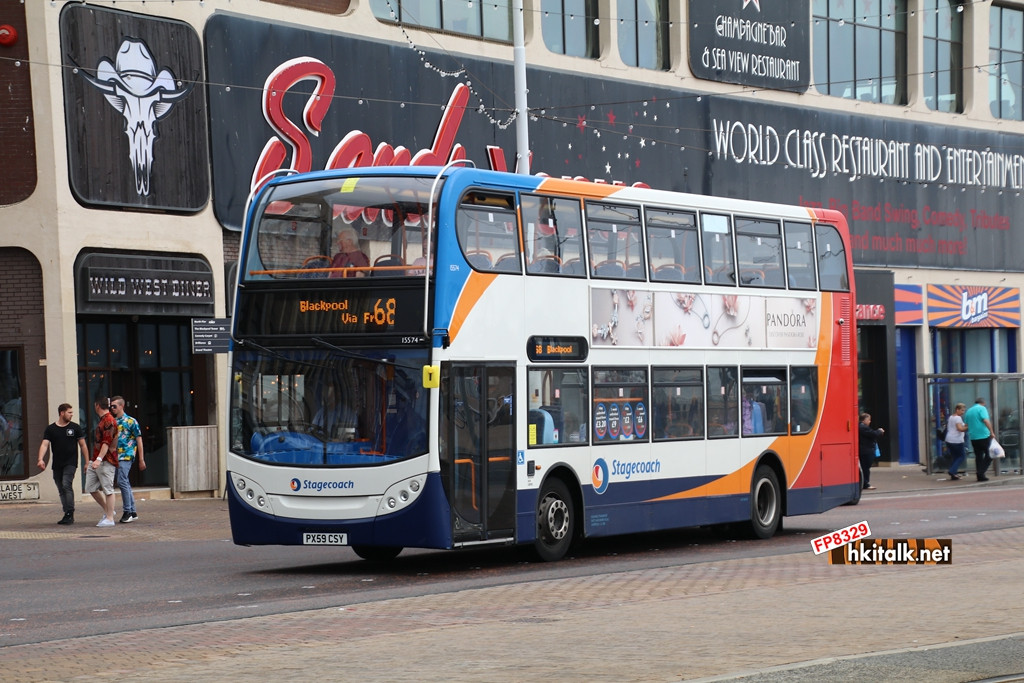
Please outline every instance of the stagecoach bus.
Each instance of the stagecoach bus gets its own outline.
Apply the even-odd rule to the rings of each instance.
[[[231,361],[228,491],[232,537],[237,544],[348,545],[363,559],[393,559],[406,547],[449,549],[488,544],[532,544],[541,559],[557,560],[583,538],[705,525],[743,523],[755,537],[771,537],[785,516],[815,513],[859,500],[854,295],[848,228],[840,212],[604,184],[502,173],[453,164],[443,168],[405,167],[332,170],[273,178],[261,187],[248,208],[241,247]]]

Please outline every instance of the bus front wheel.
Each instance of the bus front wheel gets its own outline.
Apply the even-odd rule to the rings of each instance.
[[[575,533],[576,513],[572,499],[564,482],[554,477],[546,483],[540,493],[537,515],[537,531],[534,547],[539,558],[544,561],[556,561],[564,557],[568,551]]]
[[[387,562],[395,559],[402,551],[402,547],[352,545],[352,550],[361,558],[368,561],[381,562]]]
[[[779,528],[781,521],[781,498],[779,481],[775,471],[767,465],[761,465],[756,469],[751,490],[751,517],[750,526],[752,534],[757,538],[766,539],[771,538]]]

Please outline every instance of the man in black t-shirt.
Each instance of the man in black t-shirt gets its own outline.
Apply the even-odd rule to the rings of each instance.
[[[74,479],[78,464],[78,454],[80,450],[85,462],[89,461],[84,428],[72,421],[73,409],[70,404],[64,403],[58,407],[58,421],[45,428],[43,439],[39,449],[37,466],[44,471],[46,466],[44,458],[49,449],[52,453],[52,465],[53,477],[59,493],[64,513],[63,518],[56,523],[65,525],[74,523],[75,500]]]

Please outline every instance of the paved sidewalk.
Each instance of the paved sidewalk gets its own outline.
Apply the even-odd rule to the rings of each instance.
[[[871,468],[871,483],[877,488],[873,491],[864,491],[865,496],[875,495],[891,492],[902,492],[935,489],[945,489],[965,487],[979,487],[1004,485],[1024,481],[1024,475],[1004,467],[999,475],[995,475],[991,466],[989,469],[987,482],[977,482],[973,469],[958,481],[950,481],[945,470],[926,474],[922,465],[914,465],[878,466]]]
[[[718,561],[575,578],[556,579],[268,616],[0,648],[0,669],[3,681],[210,681],[252,679],[282,681],[673,681],[748,672],[806,661],[1018,634],[1024,609],[1024,527],[967,534],[957,539],[954,565],[921,567],[834,566],[809,553]],[[915,467],[873,469],[874,496],[936,488],[1000,486],[1021,481],[1022,476],[1002,476],[985,483],[947,481]],[[178,515],[193,522],[188,534],[217,534],[227,527],[224,501],[200,500],[154,501],[153,524],[173,526]],[[0,508],[0,540],[15,530],[19,520],[40,519],[43,506],[59,512],[58,506],[22,504]],[[963,681],[978,678],[977,664],[928,673],[929,681]],[[142,524],[126,530],[142,534]]]

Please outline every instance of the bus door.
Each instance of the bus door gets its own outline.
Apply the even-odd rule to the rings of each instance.
[[[452,508],[453,539],[456,545],[468,543],[514,538],[516,469],[515,452],[515,364],[451,364],[442,368],[442,386],[443,420],[440,428],[444,437],[441,455],[442,469]]]

